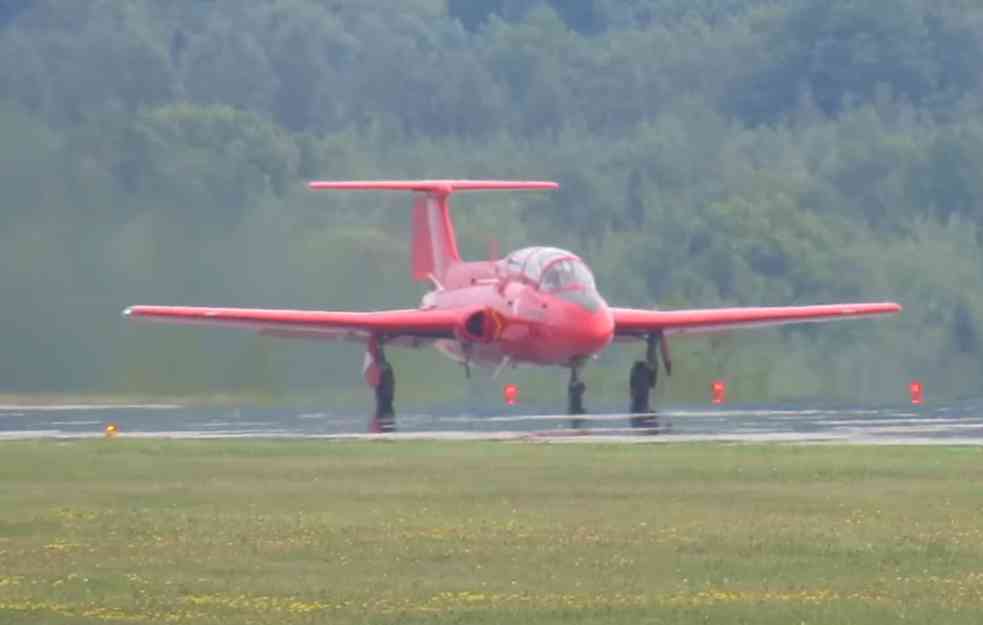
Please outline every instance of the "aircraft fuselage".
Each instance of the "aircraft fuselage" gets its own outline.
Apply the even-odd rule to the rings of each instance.
[[[448,275],[448,283],[424,296],[421,308],[438,310],[479,309],[482,314],[464,340],[441,339],[435,343],[438,349],[456,361],[497,367],[503,363],[569,366],[581,362],[605,349],[613,339],[614,320],[606,302],[598,293],[588,270],[581,260],[569,253],[549,248],[528,248],[541,256],[550,255],[533,276],[520,265],[510,266],[509,260],[527,250],[521,250],[502,261],[463,263]],[[586,279],[545,288],[539,274],[549,277],[559,263],[574,264]]]

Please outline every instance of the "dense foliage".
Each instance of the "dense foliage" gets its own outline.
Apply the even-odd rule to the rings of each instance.
[[[167,303],[366,308],[407,305],[423,292],[406,277],[408,198],[367,194],[313,195],[302,188],[305,178],[432,177],[556,178],[564,187],[558,194],[460,197],[456,213],[465,250],[482,257],[490,232],[507,248],[538,242],[574,247],[590,262],[611,302],[631,305],[702,306],[897,299],[907,307],[900,319],[678,341],[674,398],[699,397],[711,376],[727,375],[745,400],[829,394],[854,399],[900,398],[909,376],[924,377],[932,393],[967,394],[983,372],[980,351],[983,130],[983,11],[972,1],[897,0],[889,6],[845,0],[402,0],[399,4],[358,0],[0,0],[0,345],[0,389],[191,393],[218,389],[276,393],[301,386],[344,390],[359,384],[359,355],[355,347],[289,345],[223,333],[126,327],[117,314],[128,303]],[[449,371],[443,387],[429,388],[427,367],[403,368],[400,396],[428,404],[462,391],[452,364],[438,364]],[[617,347],[591,373],[599,397],[622,403],[632,349]],[[540,374],[545,402],[562,397],[562,372]]]

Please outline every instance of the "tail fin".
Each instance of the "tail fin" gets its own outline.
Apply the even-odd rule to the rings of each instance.
[[[453,221],[449,209],[449,196],[456,191],[558,189],[557,183],[536,181],[428,180],[424,181],[382,181],[310,182],[308,186],[313,190],[331,189],[342,190],[403,190],[416,192],[418,197],[415,202],[413,212],[412,273],[414,279],[423,281],[432,277],[442,283],[450,267],[461,260],[457,244]]]

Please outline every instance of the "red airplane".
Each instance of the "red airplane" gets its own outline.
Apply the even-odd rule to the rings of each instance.
[[[600,295],[589,267],[573,253],[552,247],[526,247],[498,260],[467,262],[460,258],[448,200],[456,191],[557,189],[557,183],[525,181],[428,180],[402,181],[310,182],[311,190],[406,190],[416,194],[412,218],[412,278],[431,282],[435,289],[425,294],[419,308],[368,312],[153,306],[135,306],[125,309],[124,317],[176,323],[246,328],[271,337],[351,340],[367,345],[363,374],[375,392],[376,406],[370,429],[375,432],[393,431],[395,423],[393,403],[396,380],[383,349],[390,346],[417,347],[431,345],[465,366],[468,376],[472,364],[501,368],[510,365],[551,365],[569,368],[568,414],[584,415],[582,367],[615,340],[645,343],[645,359],[633,363],[629,383],[634,426],[647,426],[652,423],[649,396],[657,381],[659,355],[667,374],[672,373],[667,335],[702,333],[738,328],[833,320],[901,312],[901,307],[894,302],[783,307],[729,308],[667,311],[610,307]]]

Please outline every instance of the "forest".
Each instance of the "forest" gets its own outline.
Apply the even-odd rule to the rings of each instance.
[[[908,380],[920,377],[933,397],[971,396],[982,374],[983,254],[983,9],[976,1],[690,0],[0,0],[0,393],[66,393],[204,397],[217,394],[272,400],[308,398],[327,406],[367,404],[358,346],[285,342],[238,333],[128,324],[118,314],[130,304],[182,304],[366,310],[416,305],[426,288],[408,276],[410,198],[396,194],[310,193],[305,180],[408,177],[553,179],[560,192],[456,195],[454,212],[465,256],[484,258],[494,238],[504,250],[542,243],[574,249],[590,264],[611,304],[668,308],[896,300],[906,308],[898,318],[685,338],[674,341],[675,375],[661,393],[664,401],[703,401],[710,379],[727,378],[737,400],[903,401]],[[468,400],[477,392],[455,365],[427,351],[395,355],[403,406],[429,407]],[[627,370],[642,348],[617,345],[586,370],[589,403],[616,407],[627,401]],[[567,372],[518,369],[498,381],[519,381],[533,403],[562,406]]]

